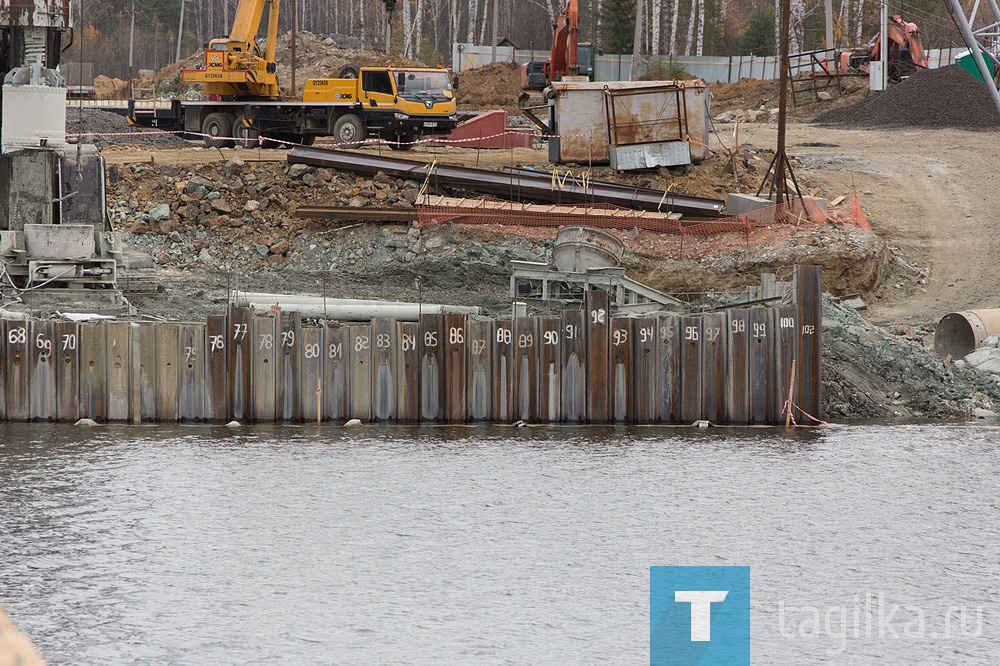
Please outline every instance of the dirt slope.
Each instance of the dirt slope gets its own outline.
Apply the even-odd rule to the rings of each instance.
[[[1000,249],[995,213],[1000,209],[998,177],[988,166],[991,145],[996,135],[956,130],[891,129],[867,131],[794,125],[788,129],[788,151],[800,159],[800,167],[828,192],[857,192],[875,231],[901,252],[896,279],[888,283],[867,314],[877,323],[934,324],[947,313],[958,309],[1000,307],[1000,275],[996,258]],[[775,128],[767,127],[754,140],[759,143],[777,133]]]

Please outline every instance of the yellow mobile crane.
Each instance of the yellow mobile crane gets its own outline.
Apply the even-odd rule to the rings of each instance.
[[[201,134],[207,147],[252,146],[263,136],[266,145],[311,144],[317,136],[332,136],[345,147],[359,146],[369,135],[383,138],[393,149],[407,150],[423,135],[449,133],[458,123],[453,78],[442,68],[384,67],[345,67],[336,78],[307,80],[302,100],[281,98],[275,66],[279,0],[240,0],[230,36],[209,41],[203,69],[181,71],[183,81],[202,83],[207,101],[172,100],[169,108],[139,108],[133,99],[124,111],[131,124]],[[263,53],[255,40],[265,7],[269,13]]]

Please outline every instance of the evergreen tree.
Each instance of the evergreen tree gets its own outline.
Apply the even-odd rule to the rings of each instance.
[[[631,53],[633,49],[633,43],[635,24],[635,0],[604,0],[601,9],[601,48],[607,53]]]
[[[774,42],[775,20],[771,7],[758,7],[752,13],[747,27],[741,34],[739,38],[740,49],[744,53],[759,56],[769,56],[774,55]]]

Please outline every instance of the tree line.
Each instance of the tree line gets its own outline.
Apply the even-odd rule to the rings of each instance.
[[[601,52],[661,55],[771,55],[776,54],[781,0],[579,0],[580,39],[592,41]],[[209,39],[228,35],[240,0],[71,0],[76,32],[65,59],[72,62],[94,62],[94,72],[124,79],[129,74],[130,50],[133,69],[159,69],[175,61],[179,49],[181,59],[199,51]],[[522,49],[546,50],[551,46],[552,28],[566,0],[395,0],[391,18],[391,53],[432,64],[449,63],[454,43],[491,44],[493,33],[494,2],[496,2],[496,35]],[[279,13],[279,27],[282,33],[291,29],[293,7],[297,30],[331,37],[340,45],[376,50],[383,50],[387,13],[385,0],[284,0]],[[942,0],[914,0],[904,5],[890,3],[890,12],[920,26],[925,47],[961,46],[962,42]],[[865,44],[878,32],[880,0],[833,0],[835,44],[840,48]],[[826,48],[824,0],[790,0],[791,52]]]

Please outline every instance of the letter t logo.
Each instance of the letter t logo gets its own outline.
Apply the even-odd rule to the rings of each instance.
[[[711,640],[711,603],[724,601],[728,595],[728,591],[683,591],[677,590],[674,596],[674,601],[680,603],[690,603],[690,640],[694,642],[707,642]]]

